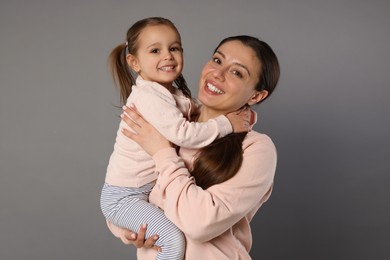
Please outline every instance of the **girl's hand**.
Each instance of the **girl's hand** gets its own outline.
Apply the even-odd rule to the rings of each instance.
[[[249,132],[251,129],[251,125],[252,115],[251,110],[249,106],[247,106],[237,111],[233,112],[232,112],[226,115],[226,116],[229,120],[233,128],[233,132],[235,133],[244,132]]]
[[[149,154],[152,156],[160,150],[167,148],[171,146],[170,142],[163,136],[150,124],[146,121],[138,111],[135,106],[127,107],[123,107],[124,112],[121,116],[122,120],[134,131],[134,133],[126,129],[122,129],[123,134],[137,143]]]

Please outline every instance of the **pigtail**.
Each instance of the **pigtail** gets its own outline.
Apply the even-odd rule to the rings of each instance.
[[[132,91],[132,87],[135,83],[135,80],[129,67],[126,60],[126,44],[121,44],[114,48],[111,52],[109,56],[109,64],[115,85],[119,88],[120,93],[120,97],[122,104],[126,104],[127,99]]]
[[[183,75],[181,73],[178,78],[174,80],[175,85],[179,88],[178,89],[182,91],[184,95],[188,98],[192,98],[191,96],[191,92],[189,88],[188,87]]]

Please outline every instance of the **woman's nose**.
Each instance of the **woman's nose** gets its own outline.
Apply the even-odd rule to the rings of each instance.
[[[219,81],[223,81],[225,78],[225,69],[223,68],[218,68],[214,70],[213,73],[213,74],[215,78],[221,80]]]

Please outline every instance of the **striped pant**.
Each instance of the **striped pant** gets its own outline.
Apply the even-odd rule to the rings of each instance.
[[[184,258],[185,246],[185,239],[183,233],[171,222],[167,219],[163,211],[159,208],[153,205],[148,202],[148,196],[154,185],[151,183],[138,188],[132,187],[121,187],[110,185],[105,183],[102,189],[101,198],[100,202],[102,211],[106,219],[118,226],[134,231],[138,231],[142,224],[147,224],[147,230],[145,235],[146,239],[155,234],[159,235],[159,238],[154,245],[161,247],[162,250],[157,255],[156,259],[161,260],[174,259],[181,260]]]

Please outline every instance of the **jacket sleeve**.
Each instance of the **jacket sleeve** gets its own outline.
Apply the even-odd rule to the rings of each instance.
[[[173,96],[164,92],[160,93],[151,88],[133,88],[131,103],[134,103],[138,110],[146,120],[150,123],[165,137],[171,142],[181,147],[194,148],[200,148],[209,144],[218,138],[225,136],[233,131],[231,124],[227,117],[222,115],[203,123],[191,122],[186,118],[178,108],[175,100]]]
[[[224,232],[268,199],[271,193],[276,165],[276,150],[271,140],[265,135],[256,134],[246,139],[244,147],[244,159],[241,168],[233,178],[204,190],[196,185],[194,181],[181,158],[177,156],[174,149],[168,148],[155,154],[154,158],[159,176],[155,186],[150,196],[151,200],[163,209],[167,217],[183,231],[189,238],[203,242],[211,240]]]

